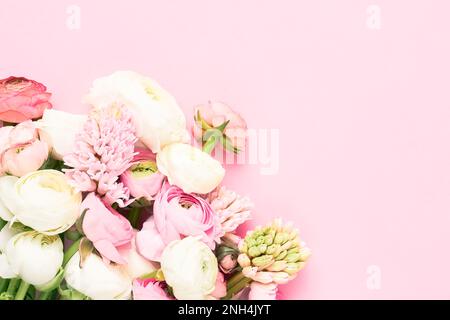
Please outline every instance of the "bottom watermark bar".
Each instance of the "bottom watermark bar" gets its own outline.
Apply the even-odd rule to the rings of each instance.
[[[225,304],[213,306],[199,306],[190,304],[186,304],[183,306],[178,307],[178,315],[198,315],[203,317],[208,318],[212,316],[215,318],[216,315],[229,316],[234,316],[249,315],[254,317],[259,316],[270,315],[271,304],[264,303],[256,304],[229,303]]]

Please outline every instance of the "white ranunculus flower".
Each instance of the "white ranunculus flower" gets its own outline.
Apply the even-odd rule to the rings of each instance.
[[[4,220],[5,221],[10,221],[13,217],[14,216],[12,212],[6,207],[4,203],[14,201],[14,199],[12,199],[12,195],[11,191],[14,187],[14,184],[17,182],[18,178],[14,176],[1,176],[0,179],[0,218]]]
[[[176,142],[182,142],[187,141],[189,135],[186,129],[186,122],[184,114],[178,105],[175,99],[154,80],[131,71],[117,71],[109,76],[103,77],[95,80],[91,89],[85,100],[95,108],[103,108],[113,105],[123,105],[132,110],[137,137],[149,148],[155,153],[159,152],[164,146]]]
[[[6,248],[9,240],[22,231],[11,227],[11,222],[8,222],[0,231],[0,278],[13,278],[17,276],[17,275],[12,269],[6,255]]]
[[[37,121],[37,126],[39,131],[40,139],[48,144],[51,149],[51,154],[54,159],[62,160],[63,156],[69,153],[73,152],[76,135],[82,130],[83,126],[87,119],[87,115],[81,115],[73,114],[62,111],[51,109],[45,109],[42,119]]]
[[[62,233],[73,225],[79,216],[82,198],[82,194],[69,185],[67,179],[63,173],[55,170],[40,170],[28,174],[20,178],[4,177],[0,177],[0,197],[1,207],[5,207],[7,211],[14,215],[14,219],[31,228],[42,233],[50,235]]]
[[[216,257],[208,246],[194,237],[188,237],[181,240],[177,240],[172,242],[164,249],[161,260],[161,268],[166,282],[172,287],[175,297],[180,300],[200,300],[209,299],[209,294],[214,291],[218,272],[218,263]]]
[[[125,300],[131,298],[132,280],[123,266],[114,264],[105,264],[102,258],[93,253],[89,254],[83,262],[82,268],[80,265],[80,255],[78,251],[69,261],[65,269],[65,279],[69,287],[78,291],[88,297],[94,300],[110,300],[114,299]]]
[[[213,158],[208,154],[190,145],[181,143],[176,143],[165,147],[161,152],[157,154],[157,166],[161,173],[167,176],[170,183],[179,187],[186,193],[194,193],[205,194],[210,192],[219,185],[225,175],[225,171],[220,162]]]
[[[52,280],[57,274],[62,265],[63,257],[63,244],[59,236],[53,236],[45,235],[35,231],[28,231],[17,234],[8,241],[5,252],[8,261],[12,271],[26,282],[36,286],[40,286],[45,284]]]

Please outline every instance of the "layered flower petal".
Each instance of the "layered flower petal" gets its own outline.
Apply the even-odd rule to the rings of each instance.
[[[186,193],[194,193],[205,194],[210,192],[220,184],[225,174],[225,170],[219,162],[206,153],[188,144],[175,143],[166,147],[157,154],[157,164],[158,168],[168,179],[170,184],[178,186]]]
[[[40,118],[42,115],[45,109],[51,109],[52,105],[49,101],[51,94],[46,91],[47,89],[44,85],[38,82],[21,77],[11,77],[13,76],[0,80],[0,120],[12,123],[19,123],[27,120]]]
[[[102,202],[100,198],[95,195],[95,193],[90,193],[85,199],[81,206],[81,210],[85,212],[82,227],[87,238],[92,241],[95,247],[103,257],[119,264],[124,264],[128,261],[119,253],[119,247],[130,244],[133,238],[134,234],[132,227],[129,221],[106,203]]]

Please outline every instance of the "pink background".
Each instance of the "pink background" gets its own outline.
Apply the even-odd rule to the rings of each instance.
[[[80,101],[94,79],[120,69],[131,69],[155,78],[175,96],[184,110],[190,114],[193,105],[212,99],[226,101],[245,115],[251,128],[280,129],[279,170],[276,175],[260,175],[261,165],[238,165],[228,170],[227,185],[254,199],[256,221],[261,223],[277,215],[293,220],[314,252],[310,262],[298,278],[282,289],[285,297],[294,299],[331,298],[450,298],[450,232],[450,40],[450,1],[374,0],[311,1],[215,0],[141,1],[44,0],[38,1],[0,0],[0,76],[26,76],[42,82],[54,93],[53,101],[56,108],[76,112],[86,111]],[[81,28],[73,31],[66,27],[66,7],[72,3],[81,7]],[[371,30],[366,25],[366,8],[373,2],[381,8],[381,30]],[[381,269],[380,288],[372,291],[367,285],[367,267],[377,265]]]

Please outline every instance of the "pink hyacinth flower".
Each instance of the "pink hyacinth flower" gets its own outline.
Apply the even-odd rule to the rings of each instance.
[[[104,258],[119,264],[124,264],[127,262],[118,251],[121,246],[129,245],[134,237],[134,233],[130,222],[116,211],[108,204],[104,202],[98,197],[94,193],[90,193],[82,203],[81,210],[86,210],[82,225],[83,231],[88,239],[93,242],[94,246]]]
[[[242,197],[233,191],[229,190],[223,186],[209,195],[209,201],[213,210],[214,210],[219,219],[223,233],[233,233],[239,225],[251,219],[251,209],[253,208],[253,204],[248,197]]]
[[[63,158],[66,165],[73,168],[64,170],[71,184],[78,190],[84,192],[96,191],[109,204],[117,203],[121,207],[125,207],[131,203],[129,190],[119,180],[119,176],[129,168],[135,154],[134,149],[134,145],[137,140],[130,112],[124,107],[118,108],[113,106],[90,114],[89,118],[84,125],[83,130],[77,135],[75,145],[75,150]]]
[[[250,286],[249,299],[250,300],[277,300],[278,285],[274,283],[264,284],[257,282],[252,282]]]

